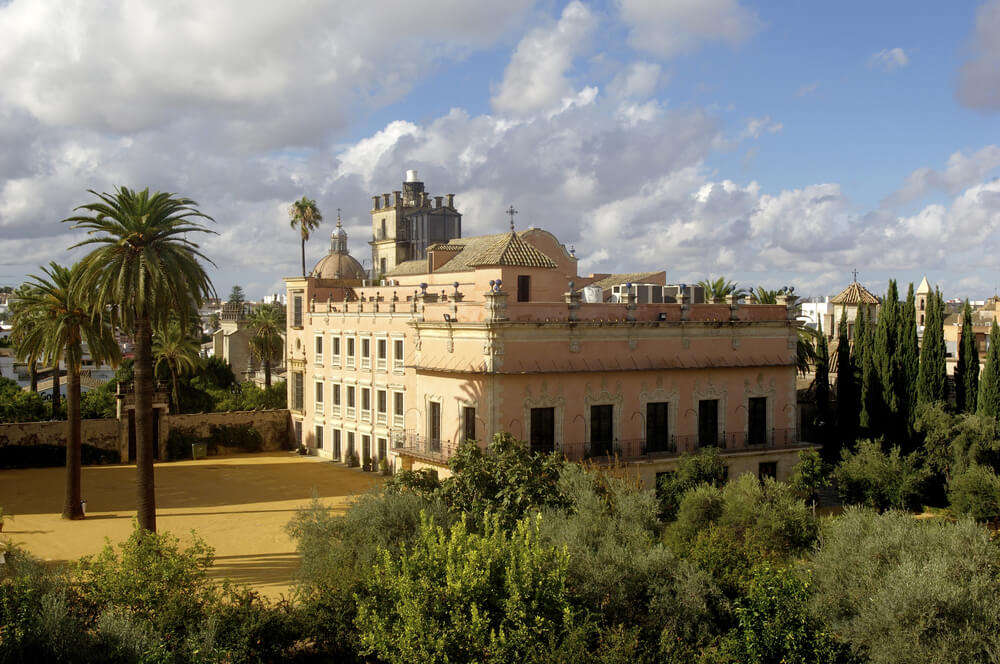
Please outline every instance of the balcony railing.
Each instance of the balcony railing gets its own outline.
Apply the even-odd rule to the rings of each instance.
[[[404,368],[404,362],[402,358],[397,359],[393,358],[393,371],[402,371]]]
[[[317,414],[323,414],[324,412],[324,402],[320,401],[316,401],[314,404],[314,409]]]
[[[367,356],[363,356],[361,359],[361,369],[371,369],[371,358]]]
[[[349,368],[354,368],[355,366],[355,357],[351,355],[348,355],[346,359],[346,367]]]
[[[376,370],[383,372],[387,370],[387,362],[385,358],[377,358],[376,363]]]
[[[416,433],[401,431],[396,431],[391,434],[393,448],[402,453],[429,460],[443,463],[452,457],[458,449],[458,445],[450,442],[432,438]]]
[[[397,428],[402,428],[404,425],[404,416],[401,414],[394,414],[393,417],[393,426]]]
[[[341,406],[337,404],[335,404],[331,406],[331,415],[337,417],[339,417],[341,413]]]
[[[366,422],[371,422],[371,409],[361,409],[361,421]]]
[[[386,425],[388,420],[387,412],[376,412],[376,424],[382,425]]]
[[[356,416],[356,408],[352,406],[346,406],[346,417],[349,419],[354,419]]]

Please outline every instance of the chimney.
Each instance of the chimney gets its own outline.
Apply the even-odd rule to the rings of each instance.
[[[382,194],[384,201],[384,207],[389,207],[390,205],[390,194],[388,193],[384,193]]]
[[[443,197],[441,196],[436,196],[434,197],[435,203],[435,208],[441,208],[442,206]]]
[[[375,210],[379,209],[379,195],[374,195],[376,196],[372,196],[373,204],[373,208],[371,209]]]
[[[401,204],[401,196],[402,192],[398,190],[393,190],[394,206],[398,208]]]
[[[427,205],[428,200],[428,196],[427,192],[420,192],[420,206],[422,207],[426,207]]]
[[[446,202],[447,207],[452,208],[454,208],[454,194],[447,194],[446,198],[447,200],[447,204]]]

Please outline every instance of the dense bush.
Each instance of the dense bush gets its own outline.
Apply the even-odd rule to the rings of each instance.
[[[842,516],[831,521],[821,535],[820,545],[811,561],[816,591],[812,607],[830,631],[839,635],[873,664],[940,664],[993,661],[1000,650],[1000,604],[996,599],[1000,590],[1000,549],[990,539],[989,533],[970,520],[953,523],[922,519],[900,512],[877,513],[868,509],[850,508]]]
[[[717,486],[724,484],[728,475],[728,469],[717,448],[712,447],[701,450],[698,454],[682,454],[678,461],[677,471],[666,475],[659,481],[656,490],[660,500],[660,509],[661,517],[668,520],[674,518],[680,505],[681,496],[686,492],[702,484]]]
[[[525,518],[508,531],[496,515],[483,516],[483,533],[470,532],[464,517],[447,531],[424,516],[414,543],[397,556],[382,550],[359,598],[357,622],[363,654],[375,654],[383,661],[399,664],[418,662],[499,662],[549,661],[546,651],[557,650],[562,637],[573,628],[574,615],[566,586],[568,554],[540,541],[537,518]]]
[[[0,446],[0,469],[56,467],[66,465],[66,446],[50,444],[36,444],[27,446],[15,445]],[[120,462],[120,453],[116,450],[107,450],[84,443],[81,447],[82,465],[93,465],[114,464]]]
[[[176,427],[171,429],[166,442],[168,459],[174,460],[191,458],[192,452],[192,444],[203,443],[207,445],[208,454],[213,455],[219,454],[221,448],[237,449],[244,452],[260,452],[263,448],[263,438],[259,431],[250,424],[244,425],[211,425],[208,437],[198,436],[193,428],[183,427]]]
[[[14,422],[43,421],[51,419],[52,413],[52,405],[38,393],[22,390],[16,382],[6,378],[0,377],[0,423]]]
[[[112,381],[94,389],[81,393],[81,419],[108,419],[117,417],[116,383]]]
[[[881,509],[915,509],[920,507],[928,471],[919,462],[916,455],[903,456],[897,446],[886,454],[878,441],[865,440],[860,442],[856,452],[843,451],[842,458],[833,474],[841,499],[847,504],[858,504]]]
[[[951,477],[948,486],[948,497],[952,510],[959,514],[966,515],[981,521],[1000,518],[1000,479],[992,469],[973,462]]]

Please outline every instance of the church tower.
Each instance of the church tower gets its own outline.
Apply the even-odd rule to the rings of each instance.
[[[418,177],[417,170],[407,170],[402,190],[372,196],[372,238],[371,242],[374,276],[378,278],[392,270],[402,262],[426,258],[426,249],[429,245],[461,237],[461,214],[454,208],[454,195],[434,196],[432,201]]]

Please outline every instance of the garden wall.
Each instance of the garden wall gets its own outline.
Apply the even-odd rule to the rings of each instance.
[[[65,445],[66,421],[47,421],[41,422],[0,423],[0,447],[10,446]],[[119,449],[119,423],[117,419],[94,419],[92,420],[83,420],[81,434],[82,442],[101,449],[114,450]]]
[[[163,417],[165,431],[163,441],[168,436],[171,429],[182,428],[201,438],[209,438],[212,426],[231,426],[252,425],[263,437],[263,451],[273,451],[283,449],[291,449],[292,427],[290,415],[287,409],[281,410],[239,411],[212,413],[180,414],[169,414]]]

